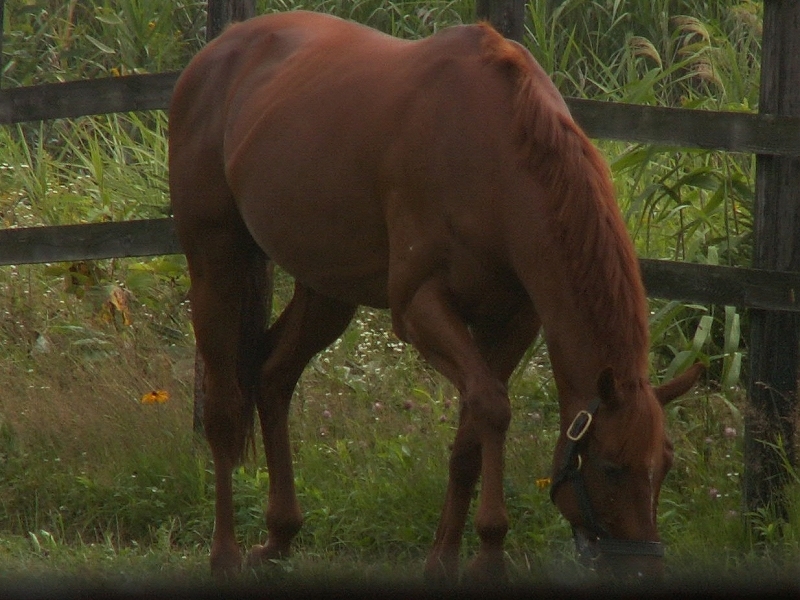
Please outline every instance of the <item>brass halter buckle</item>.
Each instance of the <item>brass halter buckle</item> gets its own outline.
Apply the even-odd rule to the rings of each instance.
[[[590,428],[593,420],[593,414],[586,410],[580,410],[577,414],[570,425],[566,432],[567,438],[573,442],[577,442],[580,441]]]

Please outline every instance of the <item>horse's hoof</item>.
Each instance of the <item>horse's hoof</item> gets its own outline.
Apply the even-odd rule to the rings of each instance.
[[[252,546],[246,557],[245,564],[245,569],[255,569],[259,568],[265,564],[268,563],[269,559],[266,555],[265,550],[265,546],[260,544]]]
[[[479,554],[469,565],[465,570],[464,577],[464,584],[468,586],[490,586],[503,585],[508,583],[508,579],[505,562],[502,556],[496,557],[491,557],[484,554]]]
[[[452,587],[458,584],[459,574],[458,561],[446,561],[437,555],[436,557],[430,557],[427,561],[423,573],[423,578],[427,586],[436,587]]]
[[[253,545],[248,554],[245,563],[246,568],[251,569],[257,569],[270,564],[274,561],[287,558],[289,553],[279,551],[269,546],[269,544],[263,545]]]
[[[242,564],[241,555],[237,548],[235,552],[217,553],[212,553],[210,561],[210,565],[212,576],[219,581],[227,581],[236,577],[241,573],[241,568]]]

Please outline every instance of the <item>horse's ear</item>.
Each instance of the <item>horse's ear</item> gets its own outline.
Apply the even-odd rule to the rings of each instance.
[[[663,406],[678,397],[686,393],[697,381],[700,376],[705,370],[705,366],[698,361],[682,374],[654,389],[657,398]]]
[[[618,402],[618,394],[613,369],[610,367],[606,367],[601,372],[598,378],[598,394],[602,403],[610,408],[614,408]]]

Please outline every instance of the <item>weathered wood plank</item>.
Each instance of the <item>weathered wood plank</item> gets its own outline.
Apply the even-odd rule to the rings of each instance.
[[[679,147],[713,149],[736,152],[800,156],[800,117],[780,115],[706,111],[647,106],[567,98],[567,102],[576,120],[591,137]],[[72,118],[84,115],[146,110],[167,109],[178,71],[166,73],[86,80],[0,90],[0,124],[61,118]]]
[[[60,118],[74,118],[87,115],[163,109],[167,109],[178,72],[167,72],[156,74],[148,74],[74,81],[0,90],[0,124],[6,124]]]
[[[0,230],[0,265],[40,263],[173,254],[182,253],[176,238],[172,218],[119,222]],[[645,285],[650,296],[676,300],[782,311],[800,312],[800,273],[682,263],[662,260],[640,259]]]
[[[800,156],[800,117],[780,115],[680,109],[567,98],[566,101],[575,119],[591,138],[612,139],[658,145],[721,150],[735,152]]]
[[[800,272],[784,272],[745,268],[684,263],[664,260],[640,259],[643,280],[649,296],[680,301],[794,312],[800,312]]]
[[[149,256],[181,253],[175,234],[173,220],[169,218],[132,221],[10,229],[0,230],[0,265],[12,265],[140,256]]]

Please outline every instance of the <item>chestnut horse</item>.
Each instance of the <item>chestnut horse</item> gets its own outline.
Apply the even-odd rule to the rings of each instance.
[[[655,521],[659,489],[672,461],[661,405],[689,389],[700,373],[696,367],[657,389],[649,385],[647,304],[635,253],[620,216],[605,163],[571,117],[554,85],[528,52],[484,24],[450,28],[422,41],[403,41],[337,18],[301,11],[256,18],[230,27],[193,59],[176,84],[170,110],[170,189],[177,232],[189,264],[193,326],[206,369],[204,423],[215,466],[216,510],[211,555],[212,572],[226,576],[242,567],[234,530],[232,471],[242,457],[258,411],[270,478],[266,519],[268,542],[249,551],[248,565],[287,555],[303,520],[294,487],[287,414],[294,387],[309,360],[343,333],[358,305],[390,308],[395,334],[414,347],[461,392],[460,419],[452,450],[444,508],[424,572],[429,579],[452,581],[459,577],[459,549],[473,491],[481,480],[475,523],[481,546],[467,574],[484,581],[504,577],[503,543],[509,524],[503,493],[504,445],[511,414],[506,381],[542,327],[560,396],[561,434],[555,449],[553,500],[574,529],[576,540],[593,555],[644,574],[659,572],[663,558]],[[294,297],[275,323],[268,327],[264,291],[270,289],[271,260],[295,277]]]

